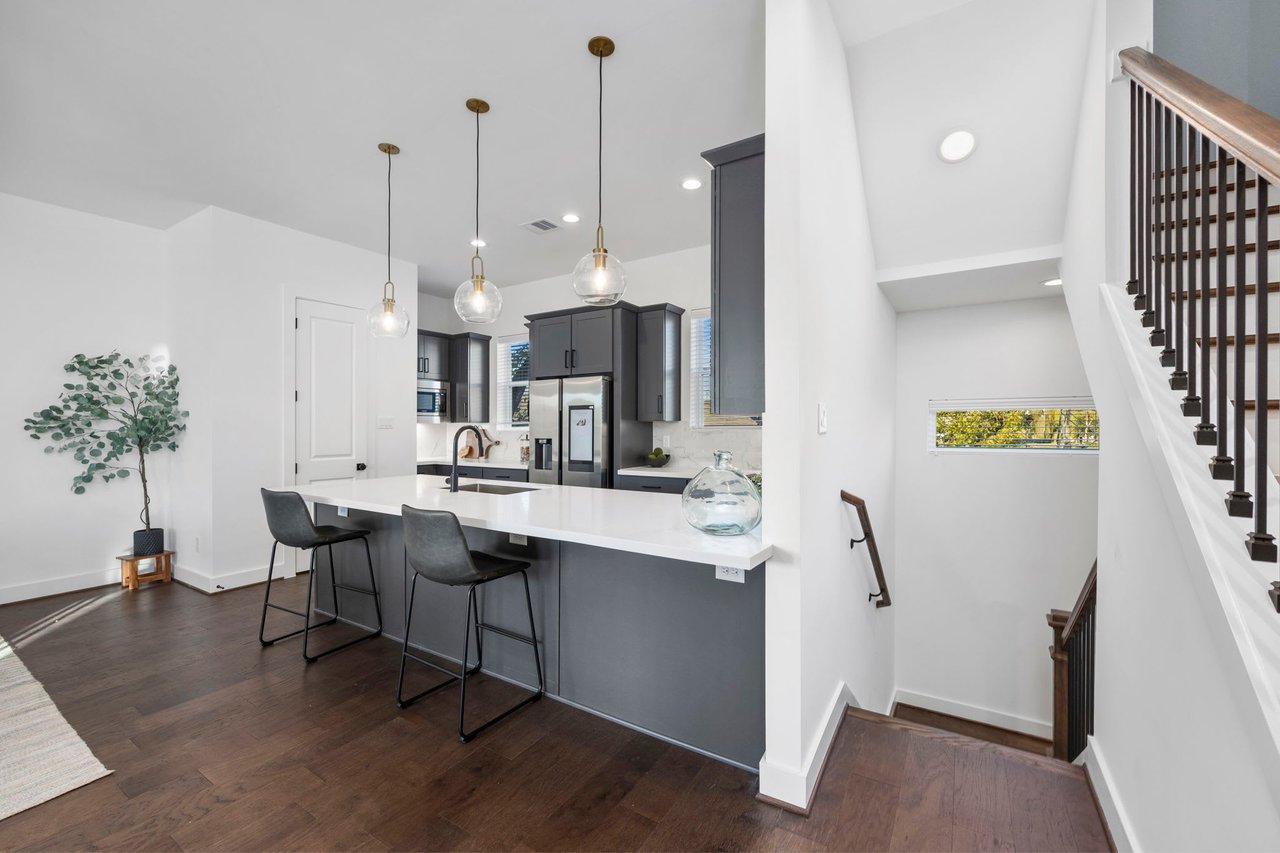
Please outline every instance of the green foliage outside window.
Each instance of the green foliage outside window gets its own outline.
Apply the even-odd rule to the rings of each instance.
[[[936,412],[935,430],[935,446],[939,448],[985,448],[1071,450],[1098,450],[1100,436],[1098,415],[1095,409],[1016,409],[1012,410],[968,410]]]

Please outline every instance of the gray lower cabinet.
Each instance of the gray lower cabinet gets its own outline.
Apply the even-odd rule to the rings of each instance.
[[[533,319],[530,324],[530,336],[532,356],[532,375],[534,379],[557,378],[571,375],[570,361],[572,345],[572,315],[561,315]]]
[[[615,488],[623,490],[644,491],[672,494],[682,494],[689,480],[680,478],[668,477],[653,477],[638,475],[619,475],[614,478]]]
[[[489,421],[490,351],[491,337],[474,333],[463,333],[454,336],[451,341],[450,356],[451,391],[449,403],[453,422],[458,423],[483,423]]]
[[[681,317],[683,309],[668,304],[641,308],[637,315],[637,341],[636,396],[637,420],[655,422],[681,420]]]
[[[469,478],[518,482],[528,482],[528,470],[523,468],[501,468],[460,464],[458,468],[460,476]],[[430,464],[417,465],[417,474],[439,476],[450,476],[451,470],[451,465],[434,463]]]
[[[712,299],[712,410],[720,414],[759,415],[764,411],[764,195],[765,145],[764,134],[701,153],[703,158],[712,168]]]
[[[450,336],[427,331],[418,331],[418,356],[417,373],[419,379],[432,379],[442,381],[450,381]]]

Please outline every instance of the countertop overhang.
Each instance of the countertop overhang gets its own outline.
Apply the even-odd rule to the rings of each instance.
[[[448,491],[445,477],[425,475],[404,476],[293,486],[282,490],[297,491],[308,502],[388,515],[400,515],[402,505],[453,512],[464,526],[553,540],[576,543],[670,559],[748,570],[764,563],[773,553],[773,547],[762,541],[760,529],[738,536],[713,536],[693,528],[684,519],[678,495],[554,485],[528,484],[530,491],[506,495]],[[467,483],[487,482],[473,477]]]

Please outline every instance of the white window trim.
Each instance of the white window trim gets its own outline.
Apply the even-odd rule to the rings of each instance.
[[[700,323],[710,317],[710,307],[693,309],[688,312],[689,320],[688,342],[689,348],[689,399],[690,413],[688,421],[690,429],[696,431],[740,430],[760,430],[761,424],[720,424],[706,425],[703,421],[703,405],[704,377],[700,368],[698,335],[696,331]],[[705,369],[709,371],[708,364]]]
[[[936,442],[936,414],[940,411],[959,411],[1015,409],[1097,409],[1092,396],[1068,396],[1064,397],[1020,398],[953,399],[930,400],[928,404],[926,438],[926,450],[932,455],[1016,455],[1046,457],[1096,456],[1101,452],[1097,449],[1079,448],[1062,449],[1048,448],[1002,447],[937,447]]]
[[[497,368],[496,396],[497,410],[496,425],[499,430],[514,430],[527,429],[529,424],[512,424],[512,418],[510,389],[515,385],[521,384],[529,385],[528,379],[522,383],[512,383],[510,375],[510,362],[509,349],[513,344],[528,343],[529,339],[528,333],[498,337],[496,354]]]

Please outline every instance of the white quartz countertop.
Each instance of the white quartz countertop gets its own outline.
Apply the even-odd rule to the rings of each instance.
[[[528,484],[532,491],[503,495],[447,490],[444,476],[414,475],[287,487],[311,502],[399,516],[402,506],[452,511],[464,526],[583,544],[665,558],[749,570],[771,557],[774,548],[761,540],[760,528],[740,536],[714,536],[695,529],[684,520],[679,495],[552,485]]]
[[[460,457],[458,461],[459,466],[496,468],[522,470],[528,468],[527,464],[522,464],[517,461],[508,461],[464,458]],[[416,465],[426,465],[437,464],[452,465],[452,458],[448,456],[435,456],[417,459]]]

